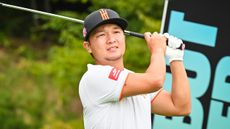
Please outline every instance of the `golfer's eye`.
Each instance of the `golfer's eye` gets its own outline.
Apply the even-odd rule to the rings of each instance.
[[[121,31],[117,30],[113,32],[117,34],[121,33]]]
[[[105,36],[105,34],[103,33],[98,33],[96,36],[97,38]]]

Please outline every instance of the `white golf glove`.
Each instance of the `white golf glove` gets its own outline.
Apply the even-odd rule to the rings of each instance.
[[[183,61],[183,60],[185,45],[182,40],[178,38],[168,34],[169,33],[165,33],[163,34],[168,40],[168,44],[166,48],[166,55],[169,61],[170,64],[171,62],[176,60]]]

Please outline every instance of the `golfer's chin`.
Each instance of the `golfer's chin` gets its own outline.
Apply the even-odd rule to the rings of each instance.
[[[121,54],[117,55],[111,55],[105,58],[107,61],[117,61],[122,59],[123,55]]]

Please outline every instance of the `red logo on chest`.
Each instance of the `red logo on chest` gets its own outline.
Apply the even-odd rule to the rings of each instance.
[[[114,68],[113,68],[110,73],[109,76],[109,78],[116,81],[118,79],[121,72],[121,70]]]

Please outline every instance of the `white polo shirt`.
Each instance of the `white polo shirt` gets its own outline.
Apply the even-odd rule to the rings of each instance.
[[[154,98],[158,92],[155,92],[150,94],[140,95],[129,97],[123,98],[119,100],[122,90],[124,84],[128,74],[128,73],[132,72],[126,69],[122,70],[119,70],[110,66],[95,65],[87,64],[88,70],[83,76],[79,85],[79,93],[80,97],[83,107],[84,123],[85,129],[151,129],[151,102]]]

